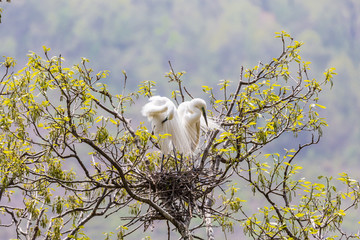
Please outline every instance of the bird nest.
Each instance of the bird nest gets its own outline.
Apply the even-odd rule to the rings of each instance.
[[[137,189],[147,196],[152,196],[153,201],[160,205],[165,210],[176,219],[180,221],[185,222],[187,218],[197,214],[203,212],[206,196],[219,182],[206,170],[201,171],[194,169],[193,170],[164,172],[157,172],[153,173],[145,179],[142,180],[142,184],[138,185],[143,189]],[[149,222],[156,220],[165,220],[165,218],[157,211],[153,209],[149,209],[143,220]]]

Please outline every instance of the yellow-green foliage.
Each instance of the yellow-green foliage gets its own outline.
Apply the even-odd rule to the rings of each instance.
[[[143,81],[134,92],[125,93],[127,74],[123,71],[124,82],[117,94],[112,94],[106,83],[108,72],[104,71],[96,74],[87,66],[89,61],[83,57],[80,64],[67,68],[62,57],[49,57],[50,49],[44,46],[45,57],[30,52],[27,66],[12,74],[16,60],[5,57],[0,68],[4,70],[0,85],[0,201],[9,203],[0,205],[1,213],[12,219],[16,227],[29,226],[20,231],[21,237],[60,239],[88,239],[83,229],[85,224],[97,216],[108,216],[121,211],[122,217],[116,232],[105,234],[108,240],[113,234],[122,240],[142,223],[146,229],[155,220],[165,220],[171,223],[183,237],[193,234],[199,229],[191,221],[196,217],[201,218],[210,215],[213,223],[225,232],[232,231],[240,225],[249,236],[258,239],[302,239],[319,238],[326,235],[335,240],[347,211],[358,205],[359,197],[359,183],[344,174],[338,179],[345,184],[347,191],[339,192],[331,183],[330,178],[321,178],[318,183],[297,178],[297,174],[302,168],[294,160],[303,149],[318,142],[327,123],[318,111],[326,108],[318,103],[321,91],[328,83],[331,87],[335,69],[331,68],[324,73],[324,81],[308,78],[309,64],[300,57],[301,42],[295,41],[287,32],[276,33],[282,44],[282,52],[268,63],[261,63],[249,69],[242,69],[239,81],[221,80],[217,86],[201,86],[209,101],[208,114],[220,126],[202,135],[202,141],[197,155],[186,157],[176,152],[165,157],[159,151],[159,140],[170,136],[166,134],[156,136],[142,123],[135,127],[127,114],[129,108],[141,108],[135,104],[139,98],[142,102],[155,93],[156,82]],[[174,89],[171,97],[179,103],[196,94],[196,90],[189,92],[182,80],[185,72],[175,72],[170,63],[170,72],[165,75]],[[264,147],[282,137],[298,137],[305,142],[283,153],[262,153]],[[264,201],[255,213],[248,210],[249,196],[242,191],[245,185]],[[349,207],[344,207],[343,200],[350,203]]]

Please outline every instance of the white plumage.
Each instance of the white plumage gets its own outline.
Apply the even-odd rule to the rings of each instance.
[[[151,122],[155,135],[160,135],[169,134],[171,135],[160,140],[159,142],[161,150],[164,154],[169,154],[173,149],[173,147],[181,153],[185,154],[189,154],[191,151],[190,143],[188,141],[185,132],[182,128],[179,115],[178,115],[175,104],[169,99],[165,97],[158,96],[154,96],[149,99],[149,103],[146,104],[142,109],[142,115],[147,117],[150,122]]]
[[[194,151],[198,145],[200,137],[201,119],[200,121],[202,115],[207,126],[208,124],[206,113],[206,103],[203,99],[195,98],[190,101],[186,101],[180,104],[178,108],[178,112],[181,120],[182,127],[185,132],[187,139],[190,144],[192,152]]]
[[[154,96],[149,99],[149,102],[142,109],[142,115],[147,117],[152,124],[155,135],[168,134],[172,135],[159,141],[161,150],[164,154],[168,154],[174,149],[185,155],[191,155],[196,149],[199,143],[200,135],[200,128],[203,128],[207,130],[218,128],[218,126],[212,121],[207,119],[206,114],[206,103],[203,99],[197,98],[181,103],[177,110],[174,103],[169,98],[158,96]]]

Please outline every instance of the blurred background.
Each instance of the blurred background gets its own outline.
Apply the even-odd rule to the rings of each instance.
[[[320,113],[327,118],[329,126],[325,129],[323,138],[319,144],[308,149],[296,164],[304,167],[301,173],[304,177],[311,178],[319,175],[334,176],[341,172],[347,172],[355,179],[360,180],[359,172],[360,138],[359,116],[360,110],[360,85],[359,81],[360,57],[360,0],[271,0],[227,0],[217,1],[195,0],[190,1],[180,0],[173,1],[167,0],[142,1],[138,0],[109,0],[105,1],[83,0],[60,1],[50,0],[14,0],[10,3],[1,2],[0,6],[3,10],[0,27],[0,56],[14,57],[17,61],[17,70],[23,68],[27,60],[27,54],[32,50],[43,57],[42,45],[52,48],[50,55],[63,55],[68,66],[79,63],[82,57],[89,58],[91,67],[96,71],[109,70],[108,84],[114,92],[122,90],[123,78],[122,69],[127,72],[129,89],[134,90],[141,81],[149,80],[157,82],[157,94],[167,95],[171,92],[165,73],[169,71],[168,61],[171,61],[174,71],[187,71],[183,79],[186,86],[195,95],[201,92],[201,86],[206,85],[215,87],[220,79],[227,79],[235,83],[239,78],[241,65],[248,69],[256,65],[259,61],[267,62],[281,53],[281,41],[275,38],[275,32],[288,31],[296,40],[304,42],[301,55],[303,60],[311,62],[310,78],[322,79],[324,71],[330,67],[335,67],[338,74],[334,80],[334,88],[324,90],[320,103],[328,108]],[[139,112],[141,105],[132,108],[133,113]],[[146,120],[141,118],[134,121],[137,122]]]

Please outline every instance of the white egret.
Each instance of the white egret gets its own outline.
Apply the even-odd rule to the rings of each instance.
[[[152,124],[154,134],[158,135],[170,134],[170,135],[159,141],[160,147],[163,154],[169,154],[174,148],[180,152],[186,155],[191,152],[191,147],[181,123],[175,104],[169,99],[165,97],[158,96],[154,96],[149,99],[149,103],[146,104],[142,109],[142,115],[147,117]]]
[[[183,131],[185,131],[186,136],[189,143],[191,147],[191,151],[194,152],[199,142],[200,134],[200,130],[202,121],[201,120],[201,115],[204,118],[206,126],[208,126],[208,122],[206,114],[206,103],[203,99],[195,98],[190,101],[186,101],[180,104],[178,108],[178,113],[180,117]]]

